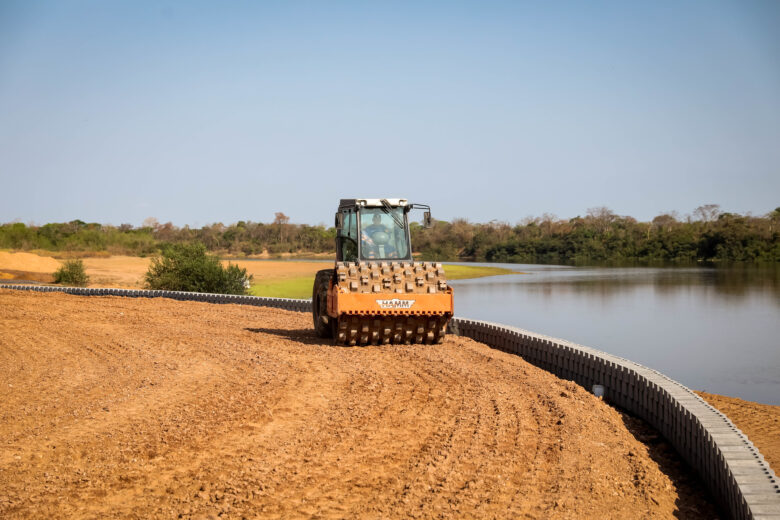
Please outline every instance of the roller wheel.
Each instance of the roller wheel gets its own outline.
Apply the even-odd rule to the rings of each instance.
[[[334,324],[335,320],[328,316],[327,311],[327,295],[333,276],[333,269],[319,270],[316,275],[313,288],[312,303],[312,309],[314,326],[317,336],[321,338],[334,338]]]

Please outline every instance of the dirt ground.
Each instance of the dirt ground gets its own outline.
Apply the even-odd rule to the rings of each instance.
[[[729,417],[734,424],[747,435],[750,440],[754,443],[770,465],[776,474],[780,474],[780,406],[767,405],[743,400],[738,398],[730,397],[702,392],[697,392],[700,396]]]
[[[467,339],[449,336],[438,346],[334,347],[315,338],[308,315],[280,310],[166,300],[41,294],[0,289],[0,518],[432,518],[717,518],[708,497],[665,442],[640,422],[618,412],[583,389],[527,364],[521,359]]]
[[[52,273],[60,267],[61,262],[51,257],[41,256],[32,253],[0,251],[0,270],[9,270],[48,273]]]
[[[144,283],[144,276],[152,259],[147,258],[120,256],[113,256],[105,258],[87,258],[83,259],[86,271],[90,279],[90,286],[101,287],[142,288]],[[237,260],[233,261],[223,261],[224,264],[232,263],[247,269],[247,273],[254,276],[254,281],[273,280],[311,275],[312,279],[318,270],[325,268],[323,263],[307,261],[276,261],[270,260],[256,261]]]
[[[90,278],[90,287],[143,288],[144,276],[148,269],[151,258],[120,256],[110,256],[108,257],[87,257],[82,259],[87,274]],[[0,251],[0,279],[19,279],[52,282],[51,274],[60,267],[61,261],[54,258],[23,252],[8,252]],[[257,261],[236,260],[223,262],[236,264],[242,268],[246,268],[248,273],[254,276],[254,281],[275,280],[311,275],[312,279],[318,270],[325,268],[323,262],[282,260],[278,261],[269,260]]]

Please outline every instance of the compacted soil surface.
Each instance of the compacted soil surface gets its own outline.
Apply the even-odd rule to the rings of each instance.
[[[309,315],[271,309],[155,299],[38,294],[0,288],[0,518],[717,518],[717,514],[701,485],[657,434],[638,421],[616,411],[580,387],[475,341],[451,336],[437,346],[335,347],[314,337]]]

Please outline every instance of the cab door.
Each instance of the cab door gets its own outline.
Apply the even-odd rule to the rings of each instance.
[[[356,211],[352,209],[340,211],[342,223],[337,235],[337,260],[347,262],[358,262],[358,245],[357,218]]]

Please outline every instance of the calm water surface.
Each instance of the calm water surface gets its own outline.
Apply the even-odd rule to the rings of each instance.
[[[493,321],[568,340],[627,358],[660,371],[692,388],[780,406],[780,269],[642,268],[605,268],[510,264],[484,264],[507,267],[525,273],[451,282],[455,290],[456,316]]]

